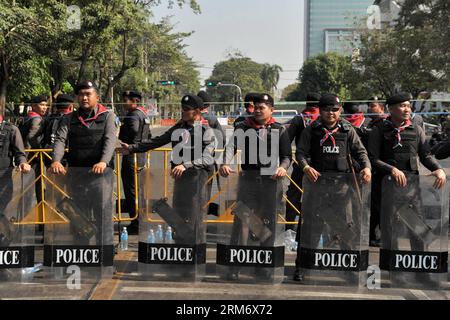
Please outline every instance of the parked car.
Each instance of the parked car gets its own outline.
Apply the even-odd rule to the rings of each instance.
[[[298,115],[298,111],[294,109],[290,109],[292,110],[274,110],[272,116],[275,120],[276,121],[280,123],[284,123],[291,119],[297,115]]]

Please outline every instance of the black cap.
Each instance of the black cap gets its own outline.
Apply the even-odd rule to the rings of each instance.
[[[308,93],[306,97],[306,106],[308,107],[312,107],[317,106],[319,101],[320,101],[321,95],[318,93]]]
[[[334,106],[339,105],[341,104],[340,99],[334,94],[324,94],[326,95],[322,95],[319,101],[319,108],[330,106]]]
[[[249,92],[251,93],[247,93],[244,98],[244,107],[247,108],[248,108],[250,104],[248,103],[250,102],[254,102],[256,96],[257,98],[258,94],[259,93]]]
[[[400,93],[394,94],[394,95],[388,98],[386,103],[389,106],[397,104],[408,101],[410,101],[412,97],[411,96],[409,93],[402,92]]]
[[[208,93],[207,92],[202,90],[197,93],[197,96],[201,98],[202,99],[204,103],[204,107],[209,107],[211,100],[211,99]]]
[[[185,105],[195,109],[198,108],[203,108],[203,100],[199,97],[195,95],[191,95],[189,94],[184,96],[183,96],[181,100],[181,104],[182,106]]]
[[[56,99],[55,104],[56,108],[65,108],[69,105],[73,103],[74,103],[74,99],[71,95],[65,94],[60,94]]]
[[[345,113],[348,114],[354,114],[360,112],[359,103],[348,101],[347,101],[343,103],[343,108]]]
[[[137,98],[137,99],[141,100],[142,98],[141,94],[137,93],[139,92],[127,90],[122,93],[122,97],[124,98],[126,97],[131,99],[133,98]]]
[[[48,100],[48,96],[44,95],[40,95],[32,97],[31,102],[33,104],[38,104],[45,101],[46,103]]]
[[[75,88],[74,92],[78,95],[79,91],[83,89],[89,89],[94,88],[97,92],[97,87],[95,85],[92,81],[82,81],[82,82],[78,84]]]
[[[264,103],[268,104],[272,106],[274,106],[274,100],[270,95],[265,93],[260,93],[262,94],[258,94],[254,99],[254,104],[259,103]]]

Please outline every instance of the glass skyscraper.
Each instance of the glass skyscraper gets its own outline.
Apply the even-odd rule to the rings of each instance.
[[[344,55],[351,55],[353,47],[352,45],[358,38],[355,28],[355,19],[359,21],[367,16],[367,9],[370,5],[374,4],[374,0],[305,0],[305,38],[306,42],[304,56],[310,57],[320,53],[331,52],[337,52]]]

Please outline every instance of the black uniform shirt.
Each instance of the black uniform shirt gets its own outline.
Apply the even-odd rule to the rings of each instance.
[[[103,145],[101,153],[101,158],[99,162],[109,163],[113,157],[117,142],[117,137],[116,116],[113,112],[108,110],[108,115],[106,121],[106,125],[104,134]],[[70,124],[73,114],[68,114],[61,119],[59,127],[55,136],[55,140],[53,154],[53,162],[60,162],[64,156],[66,144],[70,128]],[[90,115],[83,113],[83,109],[79,108],[78,111],[80,115],[84,118]],[[98,113],[99,107],[104,108],[103,106],[99,105],[94,108],[94,114]],[[69,154],[71,151],[69,145]]]
[[[302,170],[308,165],[311,158],[312,152],[312,147],[311,143],[312,137],[312,131],[319,127],[323,127],[320,118],[311,125],[305,128],[301,136],[296,152],[296,158],[299,163],[299,165]],[[347,130],[348,128],[347,144],[352,157],[358,164],[360,168],[371,168],[371,165],[368,156],[367,152],[354,128],[352,127],[350,123],[346,122]],[[340,120],[337,126],[341,126],[339,130],[342,130],[344,120]],[[319,162],[321,159],[311,159]],[[331,130],[337,128],[336,127],[329,129]]]
[[[26,162],[26,157],[24,149],[23,139],[22,138],[19,130],[16,126],[12,125],[9,126],[13,129],[12,130],[10,137],[9,146],[9,152],[14,158],[14,163],[15,165],[19,165]],[[0,121],[0,130],[5,130],[6,124],[7,126],[6,122]]]
[[[171,142],[174,149],[178,144],[183,143],[183,147],[193,148],[198,147],[194,145],[198,139],[196,139],[194,135],[198,132],[195,128],[196,124],[192,126],[183,121],[180,121],[160,136],[152,138],[147,142],[142,142],[128,146],[130,153],[144,152],[161,147]],[[185,161],[181,163],[176,163],[172,162],[172,166],[183,164],[187,168],[202,168],[209,169],[214,163],[214,159],[215,141],[213,132],[204,119],[201,124],[202,128],[202,136],[199,141],[202,141],[202,156],[199,158],[190,157],[189,161]],[[184,131],[188,132],[190,137],[187,141],[180,141],[178,134]],[[177,132],[176,130],[182,130]]]
[[[228,143],[224,156],[224,164],[230,164],[238,149],[242,151],[241,156],[241,166],[243,170],[254,170],[262,168],[261,164],[259,151],[260,147],[259,142],[260,129],[255,128],[250,125],[252,117],[236,125],[235,129],[235,133]],[[276,122],[271,122],[273,123],[263,128],[268,130],[279,129],[279,140],[274,143],[278,148],[278,155],[279,167],[282,167],[287,170],[289,168],[292,156],[292,152],[291,143],[286,129],[280,124]],[[238,134],[240,129],[244,135],[249,129],[254,129],[256,134],[253,140],[252,137],[247,138],[243,137],[240,138]],[[268,153],[272,154],[270,148],[272,143],[268,143]],[[249,150],[253,150],[256,154],[251,155]],[[250,145],[252,141],[256,141],[256,145]]]
[[[380,126],[375,126],[371,132],[369,138],[368,152],[372,163],[375,168],[380,170],[385,173],[390,174],[395,167],[385,162],[386,159],[382,159],[381,152],[382,143],[384,143],[383,128],[386,125]],[[431,154],[430,148],[428,143],[426,142],[426,138],[424,130],[419,126],[413,124],[414,127],[410,127],[410,129],[415,129],[417,133],[416,139],[418,148],[417,154],[418,154],[420,161],[425,167],[431,171],[435,171],[441,167],[434,157]]]
[[[144,119],[147,117],[146,112],[138,108],[135,109],[130,110],[125,117],[122,125],[120,128],[119,139],[124,142],[128,144],[132,144],[140,142],[143,139],[147,140],[150,137],[142,137],[143,132],[144,132],[143,128],[146,124]]]

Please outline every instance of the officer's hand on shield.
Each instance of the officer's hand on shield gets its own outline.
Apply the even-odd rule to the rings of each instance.
[[[50,171],[51,172],[55,174],[66,174],[66,171],[63,165],[59,162],[53,162],[50,167],[49,169]]]
[[[372,177],[371,170],[369,168],[365,168],[360,172],[360,176],[362,183],[366,184],[370,182]]]
[[[321,175],[320,173],[310,166],[306,166],[303,170],[306,175],[311,182],[315,183]]]
[[[230,174],[236,172],[227,165],[222,165],[219,170],[220,175],[223,177],[228,177]]]
[[[95,174],[103,174],[107,166],[108,165],[104,162],[99,162],[93,166],[91,171]]]
[[[18,171],[20,171],[22,173],[29,173],[31,169],[31,166],[27,163],[23,163],[18,166]]]
[[[407,179],[404,173],[400,170],[394,167],[391,174],[398,186],[402,187],[406,187],[407,183]]]
[[[275,173],[271,178],[275,180],[283,177],[286,176],[286,169],[285,169],[282,167],[278,167]]]
[[[179,178],[184,173],[182,172],[186,171],[186,167],[182,164],[181,164],[174,167],[171,172],[171,176],[175,179]]]
[[[446,181],[446,175],[444,170],[442,169],[438,169],[430,174],[436,177],[436,179],[433,186],[434,188],[439,189],[443,187],[445,185]]]
[[[181,177],[182,173],[186,171],[186,167],[184,165],[180,164],[178,165],[171,170],[173,171],[169,174],[175,179]]]

